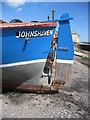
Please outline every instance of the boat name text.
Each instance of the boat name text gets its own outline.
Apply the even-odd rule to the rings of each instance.
[[[52,33],[52,30],[49,30],[45,31],[22,31],[16,32],[16,38],[24,38],[37,37],[44,36],[48,36],[52,35],[53,31]]]

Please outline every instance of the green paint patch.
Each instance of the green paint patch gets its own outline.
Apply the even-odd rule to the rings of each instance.
[[[83,55],[82,60],[88,60],[90,59],[86,56],[84,56]]]

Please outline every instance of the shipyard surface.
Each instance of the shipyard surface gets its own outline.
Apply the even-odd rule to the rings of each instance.
[[[88,116],[88,109],[89,111],[88,104],[88,67],[76,61],[74,61],[74,63],[72,67],[72,75],[71,84],[69,88],[64,88],[59,90],[59,93],[53,94],[42,94],[24,93],[19,93],[11,92],[5,93],[2,95],[1,94],[0,97],[2,96],[2,116],[4,118],[87,118]],[[1,103],[1,99],[0,99],[0,103]],[[45,79],[47,79],[46,77]]]

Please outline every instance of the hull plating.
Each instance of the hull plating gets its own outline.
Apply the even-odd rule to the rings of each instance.
[[[23,84],[26,85],[39,85],[40,81],[40,79],[44,65],[45,64],[48,53],[45,51],[49,51],[53,37],[54,32],[55,28],[56,27],[40,27],[36,28],[38,27],[34,28],[21,28],[3,29],[2,32],[2,64],[0,65],[0,69],[2,69],[2,85],[6,87],[10,87],[10,86],[14,88],[14,87],[18,87],[18,86]],[[23,38],[24,32],[22,34],[22,39],[20,36],[19,38],[20,34],[17,38],[17,32],[19,31],[27,31],[28,33],[31,31],[38,31],[39,34],[36,38],[35,36],[33,37],[28,38],[29,40],[29,42],[25,36]],[[40,36],[40,31],[48,31],[48,30],[52,31],[52,33],[44,32],[44,36]],[[31,34],[32,33],[28,34],[31,35]],[[20,62],[21,64],[21,65],[19,64]]]
[[[2,80],[3,78],[2,84],[4,88],[5,86],[10,88],[10,87],[14,86],[12,87],[15,88],[21,85],[40,85],[40,79],[44,64],[46,63],[44,62],[40,62],[36,63],[33,63],[24,65],[20,65],[8,67],[4,67],[2,70]]]

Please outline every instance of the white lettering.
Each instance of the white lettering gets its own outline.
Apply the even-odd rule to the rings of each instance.
[[[16,38],[20,38],[20,34],[21,32],[20,31],[16,33]]]
[[[52,35],[53,31],[52,33],[52,30],[49,30],[45,31],[20,31],[16,33],[16,38],[26,38],[35,37],[44,36],[48,36]]]
[[[30,37],[33,37],[33,31],[30,32]]]
[[[25,37],[25,33],[26,32],[22,31],[21,36],[23,39]]]
[[[38,33],[38,31],[34,31],[34,37],[37,37]]]

